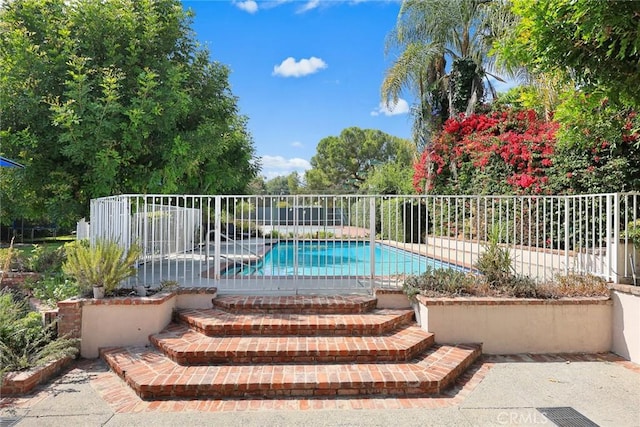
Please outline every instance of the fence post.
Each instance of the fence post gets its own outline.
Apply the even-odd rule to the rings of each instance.
[[[294,278],[298,279],[298,223],[299,219],[298,210],[299,203],[298,202],[298,195],[293,195],[293,218],[294,234],[293,241],[294,245],[293,252],[294,274]]]
[[[376,219],[375,198],[370,196],[369,201],[369,210],[370,214],[369,223],[369,229],[370,251],[370,285],[372,291],[376,272],[375,271],[375,249],[376,227],[375,229]]]
[[[565,196],[564,199],[565,203],[564,204],[565,213],[564,211],[565,221],[565,227],[564,225],[565,231],[564,242],[565,264],[565,275],[569,275],[569,262],[570,256],[569,258],[570,238],[570,220],[569,216],[570,208],[570,200],[568,196]]]
[[[221,276],[221,212],[221,208],[222,196],[215,196],[214,201],[214,268],[214,276],[215,280],[220,280]]]
[[[614,282],[618,282],[618,249],[620,222],[619,192],[613,194],[607,195],[606,212],[607,223],[606,224],[606,232],[608,248],[607,249],[607,254],[609,269],[607,277],[608,280]]]
[[[624,271],[619,271],[618,265],[620,234],[621,225],[620,204],[620,193],[614,193],[613,196],[613,245],[613,249],[612,254],[615,263],[616,269],[614,277],[610,279],[616,283],[619,283]],[[626,265],[624,259],[622,265]]]

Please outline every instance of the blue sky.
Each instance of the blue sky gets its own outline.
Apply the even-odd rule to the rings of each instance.
[[[307,1],[183,1],[184,6],[196,12],[193,26],[197,39],[210,50],[212,60],[226,64],[231,70],[230,80],[233,94],[239,98],[240,113],[248,117],[248,127],[253,137],[257,155],[261,157],[262,175],[268,178],[297,171],[303,173],[322,138],[339,135],[342,130],[350,126],[378,129],[398,137],[410,138],[411,120],[408,111],[411,100],[402,100],[392,113],[381,107],[380,87],[386,70],[394,58],[385,56],[384,48],[386,35],[393,29],[400,6],[399,1],[341,1],[335,0]]]

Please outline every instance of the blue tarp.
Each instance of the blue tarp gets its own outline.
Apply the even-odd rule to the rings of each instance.
[[[25,166],[4,157],[0,156],[0,167],[5,167],[20,168],[24,168]]]

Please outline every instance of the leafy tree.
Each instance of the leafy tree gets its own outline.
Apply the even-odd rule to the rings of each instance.
[[[532,74],[527,75],[526,83],[512,88],[505,93],[500,94],[491,104],[492,111],[500,111],[509,109],[524,110],[535,110],[538,115],[548,121],[553,120],[555,110],[562,101],[562,95],[569,91],[573,91],[574,87],[570,82],[563,82],[561,77],[558,73],[546,72],[548,73]]]
[[[369,174],[362,188],[363,191],[369,194],[395,194],[399,195],[410,194],[414,192],[412,185],[413,169],[410,164],[397,162],[388,162],[374,167],[373,171]]]
[[[590,90],[596,87],[608,89],[607,95],[613,100],[632,100],[636,105],[640,100],[640,86],[636,83],[640,72],[640,36],[638,22],[640,3],[631,1],[572,0],[513,0],[513,11],[520,18],[515,31],[498,43],[501,58],[508,62],[525,64],[532,72],[561,71],[567,79],[574,80],[582,87]]]
[[[578,90],[566,94],[563,103],[559,106],[555,116],[560,125],[557,135],[557,141],[553,158],[553,165],[549,172],[550,186],[554,192],[577,194],[628,191],[637,191],[640,187],[640,118],[632,107],[623,107],[610,101],[603,93],[598,92],[587,95]]]
[[[360,191],[375,166],[395,162],[409,164],[413,161],[415,150],[409,141],[389,135],[381,131],[352,127],[343,130],[339,136],[330,136],[322,139],[317,145],[317,153],[311,160],[312,169],[306,172],[305,179],[308,191],[328,191],[336,193],[352,193]]]
[[[293,171],[295,172],[293,172],[287,176],[287,183],[289,190],[290,194],[295,194],[299,193],[301,185],[301,180],[298,172]]]
[[[277,176],[267,181],[265,185],[266,187],[266,194],[273,195],[278,195],[283,194],[290,195],[297,194],[301,186],[299,173],[295,172],[295,171],[286,176]]]
[[[480,0],[405,0],[402,5],[395,28],[387,38],[387,51],[400,50],[397,58],[386,74],[381,88],[383,99],[389,104],[395,103],[404,89],[408,90],[418,98],[418,105],[413,108],[414,118],[414,140],[420,150],[428,144],[430,132],[439,128],[444,121],[459,112],[471,113],[484,96],[483,78],[490,76],[502,80],[488,71],[491,67],[490,48],[494,37],[501,34],[513,22],[513,17],[502,1]],[[447,72],[447,61],[452,63],[451,70]]]
[[[2,183],[4,188],[17,184],[21,193],[9,192],[14,218],[21,211],[32,217],[49,217],[53,221],[68,225],[86,213],[91,198],[120,193],[240,193],[257,173],[253,144],[246,127],[246,118],[238,114],[237,102],[230,90],[227,67],[209,60],[209,52],[199,47],[190,28],[192,13],[184,10],[179,0],[15,0],[3,3],[0,9],[2,33],[0,40],[0,105],[2,109],[1,137],[3,153],[27,165],[25,170]]]
[[[275,195],[286,194],[290,194],[288,185],[288,181],[286,176],[277,176],[265,182],[266,194]]]
[[[605,2],[594,0],[542,0],[534,2],[513,0],[513,10],[519,19],[514,31],[497,44],[500,56],[507,64],[526,66],[535,80],[545,82],[548,96],[546,110],[555,110],[554,119],[559,125],[552,167],[549,171],[549,186],[552,192],[589,193],[637,190],[640,186],[638,156],[638,130],[640,126],[636,115],[640,100],[640,88],[637,83],[640,60],[637,18],[640,13],[640,5],[636,2]]]
[[[248,194],[256,195],[260,195],[267,194],[265,178],[261,176],[257,176],[248,184],[247,189]]]

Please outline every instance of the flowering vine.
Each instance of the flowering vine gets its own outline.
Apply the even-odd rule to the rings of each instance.
[[[553,163],[552,156],[554,151],[555,137],[558,123],[541,120],[533,110],[521,111],[508,110],[486,114],[459,115],[446,121],[441,132],[435,136],[414,167],[413,185],[417,192],[430,191],[437,185],[453,185],[459,180],[462,173],[472,174],[481,172],[490,167],[501,172],[500,177],[492,174],[492,179],[505,181],[515,193],[541,193],[548,180],[546,171]]]

